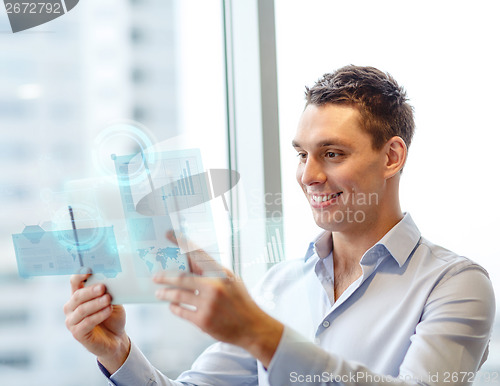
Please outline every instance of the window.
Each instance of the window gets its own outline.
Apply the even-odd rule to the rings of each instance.
[[[1,35],[0,79],[3,86],[0,91],[0,165],[1,230],[0,287],[2,294],[0,302],[0,385],[107,385],[95,364],[95,358],[79,345],[65,328],[62,308],[70,294],[69,277],[57,276],[22,279],[18,277],[11,235],[22,231],[25,225],[36,224],[43,226],[52,219],[51,199],[61,192],[68,181],[99,176],[92,161],[94,141],[103,130],[118,121],[136,119],[158,143],[182,133],[204,144],[202,155],[210,154],[204,167],[227,168],[226,112],[222,7],[219,1],[148,0],[131,2],[88,0],[81,2],[67,15],[29,31],[16,34],[5,33]],[[175,376],[190,366],[192,361],[211,340],[193,327],[171,315],[166,305],[132,305],[127,307],[129,333],[153,362],[168,375]],[[0,11],[0,24],[8,31],[7,15]]]

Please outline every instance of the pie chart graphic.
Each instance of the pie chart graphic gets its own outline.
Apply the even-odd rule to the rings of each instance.
[[[49,22],[61,16],[70,11],[78,4],[79,0],[44,0],[40,1],[26,0],[18,1],[8,0],[4,0],[5,6],[11,27],[13,33],[23,31]]]

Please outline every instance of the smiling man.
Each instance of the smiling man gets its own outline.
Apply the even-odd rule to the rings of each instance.
[[[495,311],[495,302],[491,284],[484,269],[470,260],[429,242],[423,237],[409,214],[401,211],[399,200],[399,183],[414,129],[412,109],[403,90],[392,77],[372,67],[347,66],[324,76],[306,92],[307,101],[293,143],[298,155],[297,180],[309,203],[316,223],[325,230],[310,245],[304,258],[281,263],[271,269],[251,297],[240,280],[229,271],[226,278],[204,277],[198,259],[206,262],[207,256],[201,251],[189,255],[195,276],[171,277],[156,276],[155,281],[166,286],[156,294],[158,298],[170,302],[172,312],[196,325],[220,341],[206,350],[191,367],[176,380],[170,380],[156,370],[129,339],[125,331],[125,314],[122,306],[111,306],[110,297],[103,285],[82,286],[88,275],[72,276],[72,297],[65,306],[67,326],[77,340],[98,357],[101,369],[111,385],[266,385],[403,384],[471,384],[478,369],[485,360]]]
[[[359,263],[360,257],[388,231],[403,218],[397,197],[400,171],[405,161],[407,152],[405,143],[400,136],[391,137],[383,146],[383,150],[375,148],[373,138],[362,126],[361,114],[358,108],[343,104],[337,105],[330,102],[322,105],[309,104],[303,113],[293,145],[297,151],[300,161],[297,171],[297,179],[310,203],[315,221],[320,227],[333,233],[334,253],[334,292],[335,300],[356,279],[362,274],[362,268]],[[413,127],[408,128],[410,136]]]

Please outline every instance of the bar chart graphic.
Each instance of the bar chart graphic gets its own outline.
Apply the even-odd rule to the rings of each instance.
[[[181,196],[195,195],[196,193],[194,186],[193,179],[193,174],[192,176],[190,165],[188,160],[185,161],[185,166],[182,170],[181,174],[178,177],[176,182],[177,186],[173,187],[170,192],[167,192],[167,197],[174,196]]]
[[[199,158],[187,150],[184,154],[171,155],[168,159],[164,157],[158,156],[157,161],[158,165],[149,166],[151,171],[152,183],[156,189],[152,189],[152,194],[161,199],[165,212],[169,212],[181,208],[187,209],[191,213],[206,213],[207,207],[207,203],[211,198],[208,188],[208,182],[201,166]]]
[[[135,256],[136,271],[141,273],[141,267],[146,267],[146,274],[160,270],[186,270],[188,266],[185,255],[178,248],[165,238],[165,233],[169,230],[179,231],[201,246],[212,245],[217,240],[210,207],[211,196],[207,185],[208,181],[202,165],[199,149],[185,149],[187,150],[153,151],[123,156],[111,155],[114,162],[129,236]]]

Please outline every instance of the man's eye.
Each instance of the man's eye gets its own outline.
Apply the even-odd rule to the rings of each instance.
[[[305,160],[307,158],[307,154],[305,153],[298,153],[297,156],[300,160]]]
[[[342,154],[339,153],[333,152],[327,152],[326,155],[329,158],[333,158],[338,157]]]

